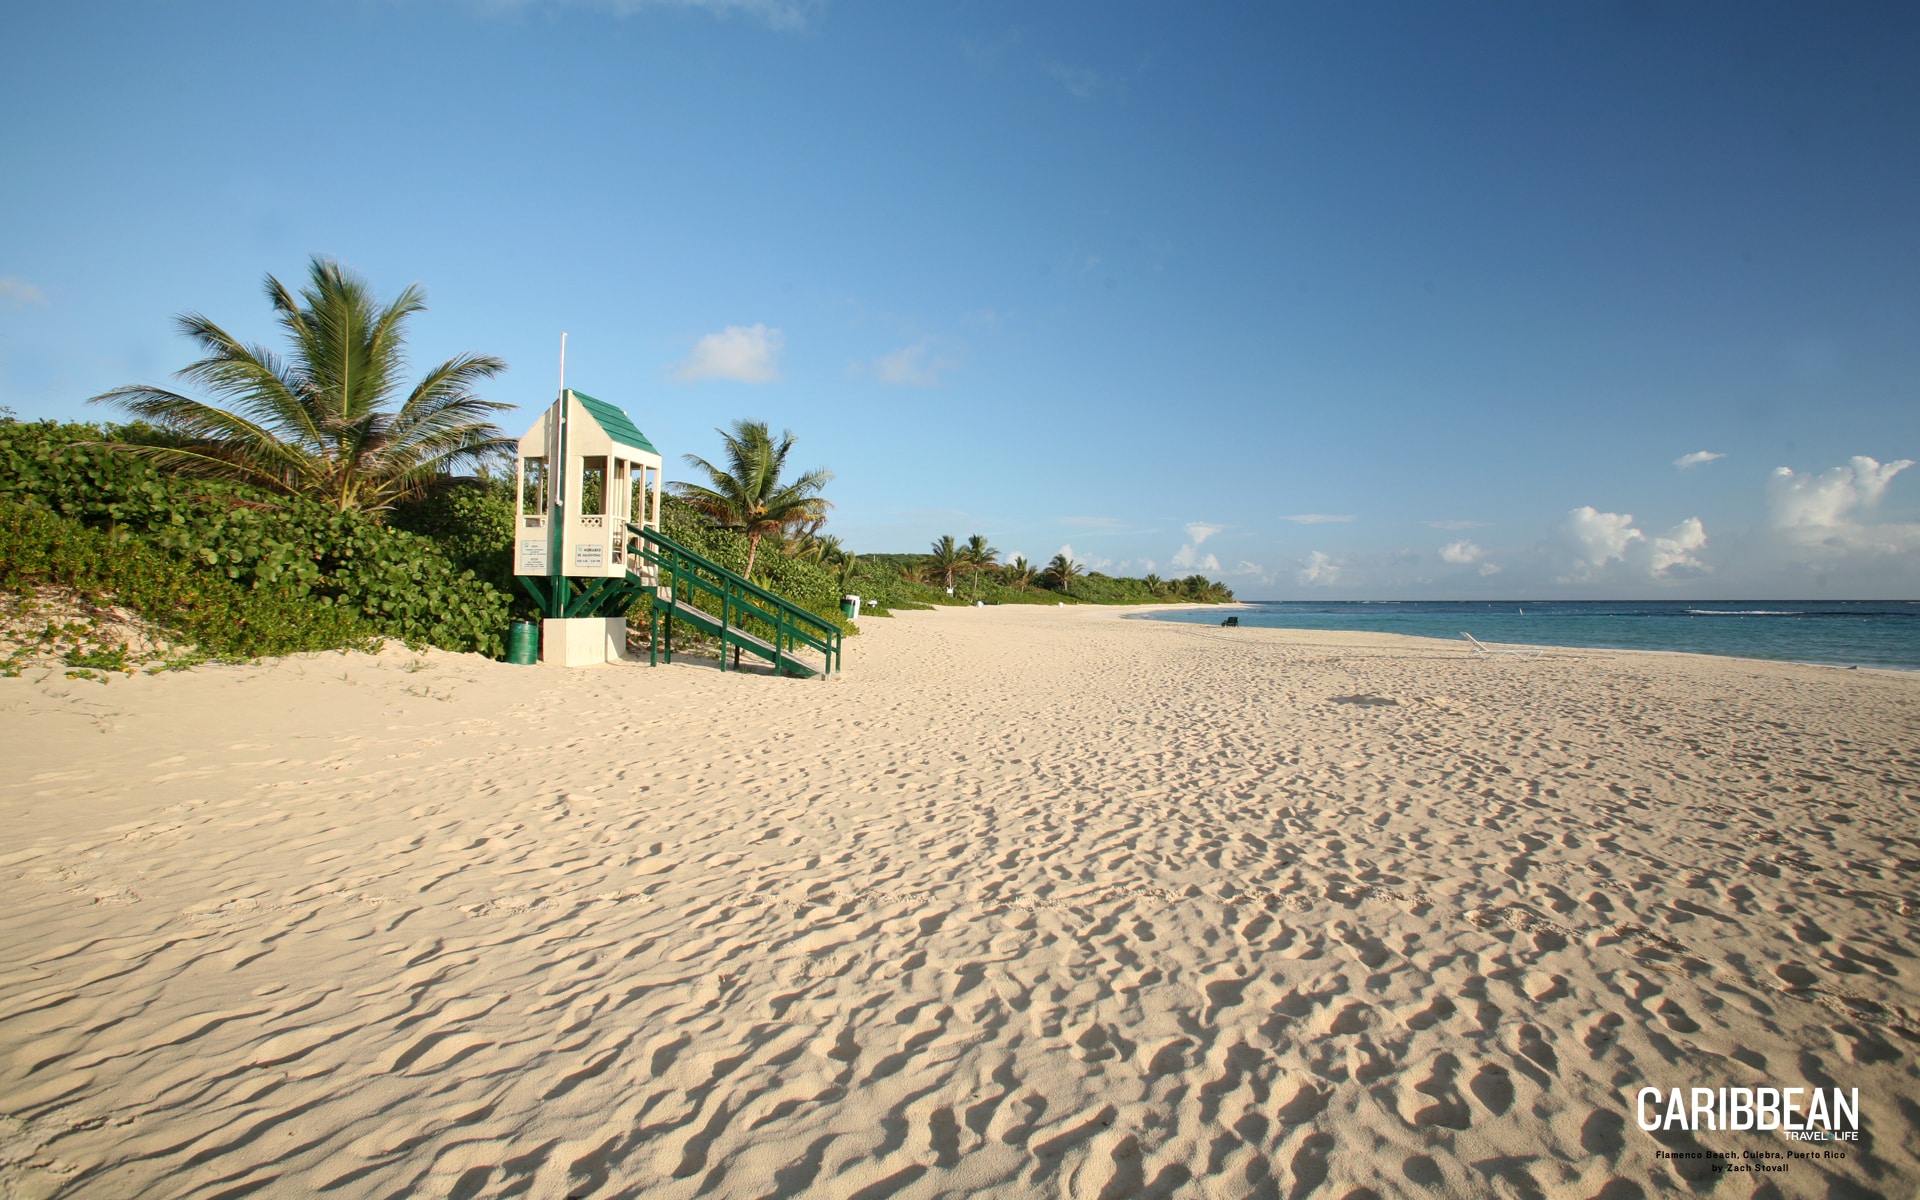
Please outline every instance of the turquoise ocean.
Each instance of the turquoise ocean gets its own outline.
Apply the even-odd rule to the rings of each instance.
[[[1187,610],[1142,614],[1147,619],[1218,625],[1226,615],[1238,615],[1241,625],[1295,629],[1368,631],[1447,639],[1464,645],[1463,631],[1486,643],[1673,651],[1862,667],[1920,669],[1920,602],[1764,601],[1581,602],[1525,600],[1496,602],[1255,602],[1237,609]]]

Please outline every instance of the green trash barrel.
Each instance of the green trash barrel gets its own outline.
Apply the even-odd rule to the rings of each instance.
[[[507,662],[518,665],[534,665],[538,660],[540,630],[536,623],[525,621],[515,621],[510,624],[508,641]]]

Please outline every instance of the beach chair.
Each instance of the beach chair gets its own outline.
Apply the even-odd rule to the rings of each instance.
[[[1220,623],[1224,627],[1237,627],[1239,624],[1238,616],[1229,616]]]
[[[1500,655],[1533,658],[1539,657],[1544,653],[1543,649],[1536,647],[1503,647],[1489,646],[1475,638],[1469,633],[1462,631],[1461,636],[1467,639],[1471,644],[1474,657]]]

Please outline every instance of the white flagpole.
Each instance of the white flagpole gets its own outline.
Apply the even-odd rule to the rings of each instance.
[[[549,585],[556,606],[566,598],[565,567],[561,560],[565,546],[565,480],[564,475],[567,447],[567,394],[564,385],[566,333],[562,331],[560,347],[559,386],[554,437],[551,445],[549,475],[551,488],[549,548]]]

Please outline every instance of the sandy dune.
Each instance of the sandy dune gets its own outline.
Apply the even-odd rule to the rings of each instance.
[[[1476,660],[1441,642],[1121,621],[1110,610],[994,609],[905,614],[848,643],[846,675],[823,683],[721,673],[698,662],[566,672],[395,650],[115,681],[1,680],[0,1186],[19,1196],[1000,1196],[1547,1197],[1912,1195],[1920,1181],[1920,892],[1920,676],[1686,657],[1563,651],[1536,660]],[[1638,1087],[1857,1086],[1865,1132],[1846,1157],[1721,1178],[1656,1151],[1789,1149],[1774,1133],[1645,1134],[1633,1121]]]

